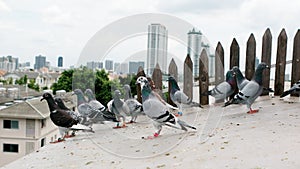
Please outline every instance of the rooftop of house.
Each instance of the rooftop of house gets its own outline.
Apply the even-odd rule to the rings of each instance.
[[[31,99],[23,100],[19,100],[17,103],[15,100],[14,104],[7,106],[7,107],[0,110],[0,118],[20,118],[39,119],[43,119],[50,116],[48,105],[46,101],[40,101],[41,97],[36,97]],[[74,107],[75,105],[73,101],[73,96],[69,95],[65,95],[68,97],[63,97],[63,101],[64,100],[67,107]]]

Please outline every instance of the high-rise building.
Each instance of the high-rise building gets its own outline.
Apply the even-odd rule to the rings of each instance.
[[[46,66],[46,57],[41,55],[39,55],[35,57],[35,60],[34,69],[39,69]]]
[[[60,56],[58,58],[58,67],[63,67],[63,58],[64,57]]]
[[[200,76],[199,75],[199,58],[201,53],[202,47],[201,48],[202,37],[202,33],[200,31],[196,31],[194,27],[192,30],[188,32],[188,45],[187,52],[190,56],[193,62],[193,73],[194,77]]]
[[[129,64],[129,73],[132,74],[136,74],[138,70],[138,69],[140,66],[144,68],[145,63],[143,61],[135,62],[130,61]]]
[[[4,56],[0,58],[0,69],[10,72],[18,69],[19,67],[19,65],[18,58],[15,58],[11,56],[8,56],[4,57]]]
[[[121,63],[120,68],[120,74],[127,74],[129,70],[128,69],[128,63],[127,62],[125,63]]]
[[[102,69],[103,67],[103,62],[98,62],[90,61],[92,62],[87,62],[87,68],[92,69]]]
[[[111,60],[106,60],[105,63],[105,69],[108,70],[113,70],[113,61]]]
[[[147,64],[146,71],[148,75],[151,75],[157,63],[158,63],[163,73],[167,71],[167,56],[168,36],[168,32],[165,26],[164,26],[160,24],[152,24],[148,26],[148,37],[147,56]]]
[[[120,74],[120,63],[115,62],[114,65],[114,72],[118,74]]]

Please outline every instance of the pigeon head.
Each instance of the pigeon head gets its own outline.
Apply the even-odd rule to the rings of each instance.
[[[129,85],[127,84],[125,84],[123,88],[124,88],[125,91],[130,91],[131,90]]]
[[[43,101],[45,99],[47,101],[48,105],[49,108],[52,113],[56,108],[57,110],[58,106],[55,102],[51,94],[49,93],[45,93],[42,95],[42,99],[39,101]]]
[[[72,92],[75,92],[73,93],[77,95],[77,105],[79,105],[83,103],[86,103],[86,100],[81,89],[76,89]]]
[[[228,72],[227,70],[226,77],[226,82],[227,82],[233,87],[235,87],[236,84],[235,75],[234,71],[230,70]]]
[[[171,85],[171,89],[174,91],[180,90],[180,89],[176,80],[173,76],[168,76],[170,77],[166,80],[169,81]]]
[[[118,98],[121,96],[121,92],[119,90],[115,90],[114,92],[114,96]]]
[[[136,84],[140,84],[141,85],[141,89],[144,87],[142,86],[146,86],[144,85],[149,84],[149,82],[146,77],[145,77],[142,76],[138,78],[136,82]]]
[[[238,66],[234,66],[232,69],[233,73],[234,71],[235,76],[238,80],[245,79],[245,78],[240,70]]]
[[[54,99],[59,108],[66,110],[68,110],[70,109],[66,107],[63,101],[60,97],[57,97]]]
[[[53,101],[53,98],[51,94],[47,92],[43,94],[41,100],[39,101],[43,101],[44,99],[48,101],[48,100],[52,99]]]
[[[262,62],[257,66],[254,76],[253,77],[253,78],[257,83],[261,85],[262,83],[262,76],[263,70],[267,69],[271,69],[270,68],[266,63]]]
[[[83,95],[83,93],[81,89],[76,89],[72,92],[74,92],[74,94],[79,95]]]
[[[85,92],[86,96],[87,94],[88,100],[88,101],[95,100],[95,97],[92,90],[90,89],[86,89]]]

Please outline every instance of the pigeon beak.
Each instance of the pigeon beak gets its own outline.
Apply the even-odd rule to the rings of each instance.
[[[45,98],[42,97],[40,100],[41,101],[43,101]]]
[[[71,95],[75,95],[75,93],[76,92],[72,91]]]

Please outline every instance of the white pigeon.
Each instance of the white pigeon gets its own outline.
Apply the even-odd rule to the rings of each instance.
[[[138,115],[140,115],[144,114],[142,104],[132,97],[131,90],[130,86],[128,85],[124,85],[125,95],[124,100],[128,107],[129,107],[130,113],[130,114],[132,118],[130,122],[130,123],[134,123],[136,120]]]
[[[289,90],[284,91],[280,97],[281,98],[293,93],[297,93],[300,94],[300,80],[294,84],[293,85]]]
[[[157,129],[153,136],[148,136],[147,139],[152,139],[158,137],[162,129],[163,124],[164,125],[178,129],[182,130],[187,131],[187,127],[196,130],[196,128],[179,119],[173,114],[168,111],[168,107],[161,102],[156,96],[152,90],[148,81],[147,78],[143,77],[138,77],[137,81],[141,86],[142,93],[143,109],[146,115],[153,120],[154,127]]]
[[[108,102],[107,106],[109,111],[115,114],[119,121],[117,124],[117,126],[113,128],[121,128],[126,127],[126,116],[130,116],[130,110],[127,104],[122,100],[121,101],[120,95],[121,97],[121,92],[119,90],[115,90],[114,92],[113,99],[109,102]],[[119,123],[119,122],[123,122],[122,123],[121,127]]]
[[[226,74],[226,78],[225,81],[219,84],[212,89],[205,93],[200,94],[203,95],[209,95],[215,98],[216,102],[224,101],[224,99],[232,95],[234,92],[236,88],[236,84],[234,72],[232,70],[228,70]]]
[[[263,91],[262,80],[262,74],[264,69],[269,69],[269,67],[266,63],[262,62],[257,67],[254,75],[251,81],[245,85],[241,91],[237,94],[234,97],[234,98],[225,103],[225,107],[231,104],[246,104],[250,111],[246,113],[252,114],[258,112],[258,110],[254,110],[250,107],[253,103],[262,92]]]

